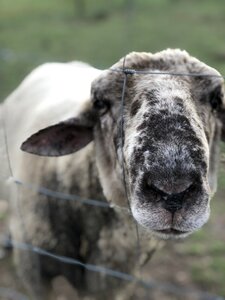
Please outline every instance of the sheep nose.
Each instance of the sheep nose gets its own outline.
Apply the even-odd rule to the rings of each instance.
[[[169,185],[157,184],[152,182],[148,187],[152,192],[157,200],[161,202],[163,208],[172,213],[173,214],[177,211],[181,209],[184,204],[184,201],[192,190],[194,189],[194,183],[189,181],[190,180],[178,180],[180,181],[175,184]]]
[[[176,180],[170,183],[161,181],[158,182],[153,180],[154,181],[149,181],[149,186],[150,186],[163,195],[171,195],[180,194],[188,190],[191,185],[192,187],[193,181],[190,179],[176,179]]]
[[[163,200],[162,205],[165,209],[173,214],[177,211],[181,209],[183,207],[184,201],[184,197],[186,193],[186,191],[184,191],[178,194],[172,194],[166,197],[163,197]]]

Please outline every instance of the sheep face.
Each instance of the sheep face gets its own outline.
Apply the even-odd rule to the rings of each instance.
[[[209,201],[215,189],[217,165],[219,153],[218,146],[221,136],[221,129],[224,138],[224,100],[222,88],[223,81],[218,72],[190,56],[185,51],[175,50],[166,50],[156,54],[144,53],[132,53],[126,57],[126,68],[169,73],[206,74],[211,76],[184,76],[141,74],[131,74],[127,75],[125,98],[123,109],[121,107],[121,98],[125,75],[121,72],[117,72],[110,70],[105,71],[92,83],[91,98],[91,107],[80,116],[44,129],[30,137],[21,147],[25,151],[41,155],[53,156],[69,154],[80,149],[94,139],[96,158],[101,183],[107,200],[115,204],[126,206],[126,196],[128,196],[132,213],[137,222],[161,238],[175,238],[184,237],[198,229],[207,221],[210,212]],[[123,68],[123,59],[113,66],[113,69]],[[124,178],[126,182],[127,191],[125,195]],[[122,119],[124,123],[121,129]]]
[[[94,109],[99,112],[98,122],[95,129],[95,143],[100,176],[106,197],[116,203],[124,191],[123,184],[122,167],[124,167],[128,193],[132,213],[137,222],[161,238],[173,238],[184,237],[198,229],[207,221],[210,212],[209,201],[215,188],[215,174],[218,157],[217,149],[220,138],[221,124],[217,117],[216,110],[220,109],[223,104],[222,85],[222,79],[210,77],[196,77],[165,75],[135,74],[127,75],[127,82],[123,113],[124,124],[122,134],[121,127],[121,98],[124,74],[106,71],[93,83],[92,92],[92,98]],[[127,57],[126,62],[128,68],[147,70],[186,73],[202,73],[212,75],[219,75],[217,72],[189,56],[185,52],[168,50],[156,55],[142,54],[132,54]],[[122,69],[122,60],[113,67]],[[124,135],[124,143],[121,141]]]

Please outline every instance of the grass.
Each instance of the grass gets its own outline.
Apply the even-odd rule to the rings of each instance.
[[[80,17],[73,0],[16,0],[0,0],[0,100],[2,100],[15,88],[28,72],[38,65],[47,61],[59,61],[82,60],[89,62],[99,68],[107,68],[122,56],[131,51],[146,51],[155,52],[168,47],[185,49],[193,55],[217,69],[225,75],[225,41],[224,37],[225,11],[224,0],[154,0],[130,1],[130,6],[123,0],[108,1],[104,0],[86,0],[86,11],[84,17]],[[219,182],[219,192],[213,201],[212,217],[208,225],[185,242],[177,246],[177,251],[182,254],[188,262],[187,266],[194,282],[199,284],[225,296],[225,235],[221,233],[223,228],[218,228],[219,224],[224,225],[225,202],[222,201],[225,184],[224,164],[220,171]]]
[[[207,63],[217,68],[225,74],[225,43],[223,27],[225,20],[225,8],[223,0],[201,0],[197,1],[191,0],[144,0],[137,2],[133,1],[133,6],[128,9],[123,0],[110,1],[98,0],[97,5],[95,1],[86,0],[86,11],[84,19],[79,17],[73,0],[64,1],[60,0],[37,1],[31,0],[0,0],[0,99],[2,99],[13,90],[27,73],[36,66],[47,61],[58,61],[81,60],[87,61],[100,68],[108,67],[126,53],[134,50],[139,51],[157,51],[169,47],[176,47],[183,48]]]

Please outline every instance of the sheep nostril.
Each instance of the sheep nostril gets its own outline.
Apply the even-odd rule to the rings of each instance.
[[[149,192],[153,192],[158,194],[162,197],[164,197],[168,196],[168,193],[165,192],[157,186],[153,184],[153,182],[152,181],[148,179],[148,180],[145,181],[145,187]]]
[[[185,192],[186,194],[191,192],[194,191],[194,190],[196,186],[196,185],[197,184],[193,183],[189,185],[190,186],[185,189],[187,190],[184,190],[184,194]]]
[[[150,180],[147,180],[145,183],[145,191],[146,193],[151,195],[154,196],[154,200],[157,201],[158,201],[162,200],[168,196],[168,194],[167,194],[158,188],[154,185],[152,184]]]
[[[187,200],[187,198],[195,189],[195,184],[190,184],[186,189],[181,192],[176,194],[172,194],[168,196],[166,200],[164,201],[163,206],[165,209],[173,214],[177,211],[182,209],[182,208],[184,205],[185,200]]]
[[[195,183],[193,183],[193,180],[190,180],[181,178],[171,182],[166,181],[154,182],[154,180],[146,180],[146,187],[153,190],[163,196],[176,195],[189,192],[194,189]]]
[[[172,213],[174,213],[182,208],[184,204],[185,199],[194,192],[196,183],[190,182],[184,182],[183,185],[177,184],[177,186],[175,185],[168,186],[158,185],[153,184],[153,182],[149,180],[145,180],[145,181],[144,187],[145,193],[150,201],[159,202],[161,202],[163,208]]]

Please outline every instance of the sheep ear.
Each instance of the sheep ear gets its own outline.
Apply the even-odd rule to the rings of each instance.
[[[65,155],[70,154],[79,150],[84,147],[93,140],[93,128],[90,124],[86,125],[82,124],[79,119],[72,118],[68,120],[46,128],[41,130],[30,137],[21,145],[21,150],[30,153],[42,156],[61,156]]]

